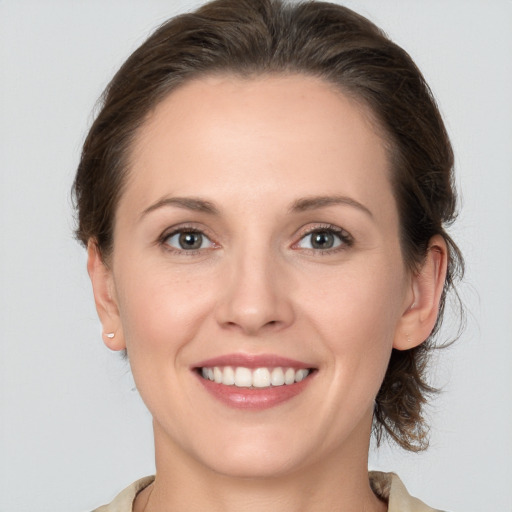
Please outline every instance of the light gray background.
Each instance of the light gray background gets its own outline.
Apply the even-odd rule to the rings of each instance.
[[[64,0],[56,1],[0,0],[0,172],[1,255],[0,260],[0,512],[81,512],[102,504],[134,479],[153,472],[153,453],[150,418],[135,390],[127,365],[103,346],[85,268],[85,252],[72,238],[73,223],[69,193],[83,138],[92,119],[92,106],[114,71],[156,25],[172,15],[201,2],[173,0]],[[437,97],[454,144],[463,211],[453,232],[467,258],[467,279],[460,291],[469,309],[468,326],[459,343],[440,354],[433,377],[445,390],[432,409],[432,446],[428,452],[415,456],[385,447],[371,456],[372,467],[398,471],[411,491],[431,505],[456,512],[512,511],[512,129],[512,2],[508,0],[347,0],[345,4],[370,17],[410,52],[426,76]]]

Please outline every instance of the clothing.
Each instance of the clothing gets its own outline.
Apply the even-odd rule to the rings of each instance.
[[[405,487],[397,475],[393,473],[387,473],[373,471],[369,472],[370,484],[375,494],[388,503],[388,512],[443,512],[436,509],[432,509],[416,498],[410,496]],[[152,475],[141,479],[135,482],[124,490],[108,505],[101,506],[92,512],[132,512],[132,508],[134,500],[137,494],[153,482],[154,478]]]

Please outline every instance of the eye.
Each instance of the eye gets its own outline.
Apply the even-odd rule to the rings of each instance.
[[[318,228],[311,231],[302,237],[296,245],[296,247],[303,249],[326,251],[339,248],[344,245],[351,245],[352,240],[349,234],[345,231],[338,228]]]
[[[199,231],[189,230],[180,230],[182,231],[177,231],[168,235],[164,238],[164,243],[172,248],[184,251],[192,251],[210,248],[214,246],[213,242],[205,235]]]

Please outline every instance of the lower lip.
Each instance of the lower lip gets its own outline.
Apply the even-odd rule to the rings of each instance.
[[[213,395],[216,399],[233,408],[241,409],[260,410],[268,409],[283,403],[291,399],[301,393],[309,385],[312,375],[311,373],[308,377],[301,381],[293,384],[264,388],[247,388],[232,386],[228,386],[211,381],[200,376],[197,377],[208,392]]]

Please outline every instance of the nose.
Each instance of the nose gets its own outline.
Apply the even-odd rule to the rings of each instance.
[[[290,293],[293,286],[285,267],[285,263],[279,264],[278,259],[270,254],[250,254],[244,253],[226,263],[225,281],[223,278],[223,289],[217,302],[216,319],[221,328],[241,331],[248,336],[255,336],[271,331],[280,331],[294,322],[294,310]]]

